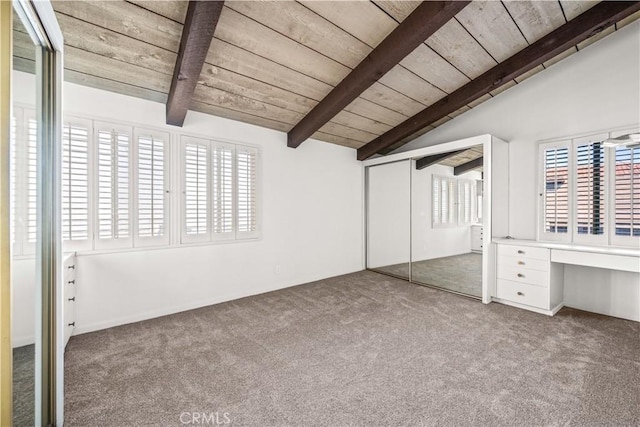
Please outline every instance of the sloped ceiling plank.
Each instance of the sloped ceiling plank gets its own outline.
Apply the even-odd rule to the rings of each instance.
[[[192,97],[204,64],[224,3],[223,1],[210,1],[190,0],[183,28],[179,50],[175,65],[166,107],[166,123],[175,126],[182,126],[186,117]]]
[[[183,24],[185,19],[188,5],[188,2],[184,0],[164,0],[160,1],[156,0],[127,0],[128,2],[153,12],[158,15],[163,16],[181,24]]]
[[[374,3],[388,14],[399,22],[401,22],[415,10],[421,3],[420,1],[374,1]]]
[[[398,23],[373,3],[366,1],[316,1],[312,0],[300,2],[305,6],[371,47],[375,47],[397,27]]]
[[[266,26],[291,39],[343,65],[352,69],[365,57],[371,52],[372,48],[301,4],[293,1],[276,2],[272,1],[232,1],[227,4],[229,8]]]
[[[527,46],[528,44],[501,1],[477,1],[472,3],[458,14],[457,18],[465,28],[484,48],[497,62],[502,62]]]
[[[413,72],[446,93],[450,93],[462,85],[470,81],[470,79],[425,44],[421,44],[412,52],[400,62],[401,65]]]
[[[447,159],[458,154],[462,153],[463,150],[453,151],[454,152],[443,153],[426,156],[416,160],[416,169],[421,170],[430,166],[434,164],[442,162]]]
[[[70,46],[65,46],[65,69],[76,71],[82,73],[115,81],[122,81],[137,86],[159,92],[168,93],[170,85],[170,77],[165,74],[161,73],[145,68],[123,62]]]
[[[445,96],[445,92],[432,85],[414,73],[401,66],[395,66],[392,70],[388,72],[378,80],[378,82],[405,95],[406,96],[426,106],[431,104]]]
[[[560,3],[556,1],[505,1],[504,5],[529,44],[531,44],[560,26],[566,23],[561,8]]]
[[[497,63],[462,26],[455,18],[449,22],[426,41],[426,44],[460,71],[467,77],[471,79],[477,77],[492,67]]]
[[[216,116],[233,120],[235,120],[283,132],[287,132],[291,125],[275,120],[265,119],[267,118],[252,115],[246,112],[240,111],[236,111],[224,108],[217,105],[213,105],[198,101],[192,101],[190,108],[191,110]]]
[[[119,33],[174,52],[178,52],[182,29],[182,25],[165,18],[128,2],[116,1],[72,1],[56,0],[52,2],[55,11],[68,15],[100,27],[106,28]]]
[[[466,6],[467,2],[434,2],[423,3],[365,58],[354,69],[348,76],[344,79],[301,121],[288,133],[288,146],[296,147],[311,135],[321,124],[325,123],[368,88],[380,77],[396,65],[400,59],[405,57],[409,51],[413,50],[417,44],[421,43],[459,11]]]
[[[217,30],[216,37],[229,43],[247,50],[311,77],[333,86],[339,83],[350,72],[349,68],[247,17],[225,6]]]
[[[568,21],[573,19],[599,3],[599,1],[593,1],[571,0],[560,0],[561,5],[565,16]]]
[[[452,94],[404,122],[399,126],[372,141],[358,150],[358,159],[363,160],[388,147],[418,130],[423,126],[431,125],[440,117],[453,111],[485,94],[493,87],[498,87],[508,81],[532,69],[566,50],[571,46],[614,24],[618,21],[640,10],[640,2],[601,2],[601,3],[506,60],[470,83],[462,87]]]
[[[111,30],[97,26],[58,12],[57,18],[64,35],[65,46],[72,46],[80,49],[156,71],[169,75],[173,73],[173,65],[177,57],[176,53],[121,34]]]
[[[328,134],[318,131],[311,136],[311,138],[321,141],[327,142],[347,147],[356,149],[365,144],[359,141],[351,140],[351,139]]]
[[[454,167],[454,176],[460,175],[473,170],[478,169],[483,167],[483,157],[480,157],[460,165]]]

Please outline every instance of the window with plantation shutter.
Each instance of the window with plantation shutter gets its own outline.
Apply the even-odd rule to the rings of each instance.
[[[96,234],[96,248],[106,248],[125,247],[130,245],[132,239],[131,226],[130,200],[131,196],[131,128],[99,123],[95,123],[96,128],[97,188],[96,195],[97,211]]]
[[[258,148],[182,136],[182,243],[243,239],[259,238],[258,176],[259,154]]]
[[[471,180],[432,175],[432,227],[436,228],[441,227],[466,226],[477,221],[477,197],[476,182]]]
[[[234,195],[233,184],[234,174],[233,170],[234,162],[234,149],[233,145],[216,143],[212,147],[211,166],[212,186],[211,190],[212,198],[212,229],[215,239],[225,239],[234,238]]]
[[[164,244],[168,242],[167,216],[168,166],[166,153],[169,139],[168,134],[141,130],[136,130],[136,175],[137,221],[136,246]]]
[[[577,138],[570,141],[544,143],[540,145],[542,163],[541,202],[541,213],[542,221],[538,237],[542,240],[557,240],[582,244],[626,246],[638,246],[640,234],[640,146],[630,137],[638,132],[637,128]]]
[[[209,186],[209,141],[192,138],[183,138],[183,163],[184,167],[183,184],[183,231],[182,242],[208,241],[210,237],[209,215],[210,209]]]
[[[37,222],[36,224],[37,216],[37,125],[34,117],[27,117],[27,137],[26,156],[27,178],[27,202],[26,206],[27,210],[26,220],[26,242],[31,245],[35,244],[36,240]]]
[[[577,143],[575,151],[575,220],[574,224],[576,234],[602,236],[605,232],[605,202],[606,198],[605,189],[605,152],[602,142]]]
[[[621,146],[615,148],[615,201],[614,205],[615,229],[615,237],[618,242],[625,243],[632,237],[636,236],[640,236],[640,145],[633,146]]]
[[[89,197],[90,188],[89,183],[89,154],[90,124],[82,121],[65,121],[63,125],[62,146],[62,230],[64,250],[76,250],[90,248],[90,230]]]
[[[555,235],[562,235],[567,236],[569,229],[569,199],[570,195],[569,182],[569,146],[566,142],[564,145],[542,148],[543,175],[544,184],[542,193],[543,221],[543,232],[550,238]]]
[[[14,252],[21,256],[22,252],[21,241],[18,245],[16,238],[16,230],[17,226],[16,221],[17,217],[16,206],[16,183],[17,173],[16,175],[17,159],[16,151],[17,149],[17,118],[14,116],[11,117],[10,140],[10,211],[11,215],[10,228],[10,240]]]
[[[237,228],[238,238],[247,237],[254,237],[257,230],[257,180],[256,176],[257,172],[257,160],[258,152],[256,149],[242,146],[237,146],[236,151],[236,178],[237,200]]]

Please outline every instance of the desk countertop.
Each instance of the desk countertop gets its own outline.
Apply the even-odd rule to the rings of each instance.
[[[603,254],[627,256],[636,257],[640,258],[640,249],[617,247],[593,246],[569,243],[549,242],[530,240],[507,238],[494,238],[492,242],[499,244],[505,244],[547,248],[552,249]]]

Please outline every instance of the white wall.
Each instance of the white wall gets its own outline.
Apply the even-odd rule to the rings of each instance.
[[[637,124],[640,120],[640,21],[629,25],[471,110],[461,115],[403,147],[402,151],[433,145],[484,133],[492,134],[509,142],[509,232],[511,236],[524,239],[536,239],[536,183],[537,141],[589,133]],[[638,295],[640,276],[636,274],[600,272],[595,275],[576,274],[572,268],[565,275],[565,305],[587,308],[592,311],[628,318],[630,313],[638,313],[640,302]]]
[[[295,285],[364,269],[363,251],[363,169],[353,150],[328,143],[309,140],[296,150],[286,147],[286,134],[276,131],[189,111],[183,129],[164,125],[165,110],[162,104],[66,83],[64,97],[64,112],[69,114],[155,127],[174,132],[184,132],[262,146],[262,239],[258,241],[86,255],[79,253],[76,334]],[[14,268],[14,309],[26,314],[26,296],[18,298],[20,288],[27,289],[34,277],[20,272],[29,270],[17,262]],[[14,100],[27,103],[33,86],[32,76],[15,71]],[[25,342],[34,329],[21,320],[14,323],[14,339]]]
[[[413,169],[412,182],[412,210],[413,214],[412,241],[412,260],[417,261],[469,253],[471,243],[470,226],[432,228],[432,175],[454,177],[453,167],[436,164],[421,170]],[[482,178],[481,172],[471,171],[456,177],[460,179],[478,180]]]

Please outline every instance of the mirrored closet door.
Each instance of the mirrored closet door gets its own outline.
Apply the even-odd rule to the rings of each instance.
[[[367,181],[367,268],[404,279],[410,279],[411,241],[411,160],[396,162],[366,168]]]
[[[416,283],[440,288],[453,292],[477,298],[482,298],[482,248],[483,228],[482,224],[483,146],[478,146],[419,158],[415,160],[412,168],[411,259],[412,281]]]

